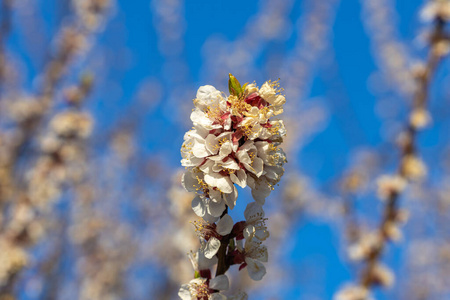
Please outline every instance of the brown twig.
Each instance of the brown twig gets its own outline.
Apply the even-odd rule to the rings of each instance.
[[[366,259],[366,264],[362,272],[360,282],[361,286],[368,289],[377,283],[374,277],[374,271],[390,238],[388,232],[388,228],[391,222],[396,222],[398,215],[398,204],[400,193],[392,192],[389,196],[383,213],[383,217],[378,229],[379,241],[376,246]],[[442,58],[442,54],[435,50],[435,46],[445,38],[444,28],[446,22],[440,18],[436,18],[435,25],[430,41],[431,47],[426,64],[425,68],[418,77],[417,82],[418,86],[413,101],[413,110],[421,110],[426,108],[428,97],[430,81],[436,70]],[[407,127],[404,133],[404,142],[401,146],[401,158],[397,173],[398,176],[408,181],[408,176],[405,162],[405,158],[411,155],[416,155],[416,137],[418,132],[418,128],[410,118]]]

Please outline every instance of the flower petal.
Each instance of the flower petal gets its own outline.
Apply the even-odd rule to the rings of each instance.
[[[264,218],[265,214],[261,204],[258,203],[256,202],[252,202],[248,204],[244,212],[245,220],[246,218],[247,223],[252,223],[261,219]]]
[[[213,293],[209,296],[208,300],[227,300],[227,296],[224,295],[220,293]]]
[[[198,190],[199,186],[198,180],[196,179],[190,171],[186,171],[188,172],[183,173],[181,180],[182,186],[189,192],[195,192]]]
[[[231,232],[234,225],[234,223],[230,215],[226,214],[217,222],[216,232],[223,236],[228,234]]]
[[[239,185],[240,187],[245,188],[247,179],[247,176],[244,170],[240,169],[239,170],[235,172],[230,174],[230,178],[232,181],[233,182]]]
[[[183,284],[179,290],[178,295],[182,300],[191,300],[192,298],[192,296],[190,292],[190,288],[189,284]]]
[[[219,149],[219,145],[216,136],[212,134],[210,134],[206,137],[205,142],[206,148],[211,155],[216,155]]]
[[[192,201],[191,204],[191,206],[195,214],[200,217],[204,217],[206,212],[206,207],[204,202],[201,198],[201,197],[197,195]]]
[[[252,195],[255,200],[256,201],[261,204],[265,204],[265,198],[269,196],[272,190],[271,187],[264,176],[262,176],[257,180],[255,180],[255,186],[252,190]]]
[[[205,174],[204,179],[207,184],[213,187],[217,187],[221,192],[226,193],[231,193],[232,191],[233,184],[229,177],[230,176],[224,176],[220,174],[216,173],[208,173],[210,174]]]
[[[192,151],[195,157],[199,158],[203,158],[209,155],[209,154],[205,146],[205,143],[202,143],[198,141],[195,141],[194,146],[193,145]]]
[[[253,280],[258,281],[262,279],[266,273],[266,271],[265,267],[260,261],[253,259],[249,257],[245,257],[245,261],[247,264],[247,270],[249,275]]]
[[[211,237],[206,244],[204,251],[204,254],[206,258],[210,259],[217,253],[219,249],[221,244],[219,240],[217,238],[213,237]]]
[[[229,208],[232,209],[235,207],[236,202],[238,195],[238,193],[236,187],[233,186],[233,190],[231,193],[223,194],[224,196],[225,201]]]
[[[221,290],[227,290],[229,287],[229,281],[227,276],[225,275],[220,275],[210,280],[209,287],[210,289]]]
[[[220,217],[225,209],[225,205],[224,201],[217,202],[211,201],[209,201],[206,207],[209,214],[215,217]]]

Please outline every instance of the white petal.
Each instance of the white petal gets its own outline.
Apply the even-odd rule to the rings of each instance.
[[[198,166],[203,162],[204,158],[200,158],[193,156],[195,155],[189,154],[189,156],[187,156],[183,159],[181,161],[182,166],[187,167],[191,167]]]
[[[197,254],[198,260],[198,264],[197,262],[198,267],[198,271],[210,269],[213,265],[217,264],[218,260],[217,256],[214,256],[210,259],[207,258],[204,253],[204,250],[198,250],[198,256]]]
[[[254,236],[261,241],[263,241],[267,239],[270,235],[270,234],[266,227],[261,228],[263,229],[259,229],[255,231]]]
[[[266,271],[265,267],[260,261],[253,259],[249,257],[245,257],[245,261],[247,264],[247,270],[249,275],[253,280],[258,281],[262,279],[266,273]]]
[[[262,98],[268,102],[272,104],[275,100],[276,91],[273,89],[274,88],[267,83],[269,82],[265,82],[261,87],[259,91],[259,93]]]
[[[220,247],[220,242],[217,238],[213,237],[211,237],[206,244],[204,251],[204,254],[206,258],[211,259],[218,251]]]
[[[194,177],[191,171],[186,171],[188,172],[183,173],[181,180],[182,186],[189,192],[195,192],[198,190],[199,186],[198,180],[195,178]]]
[[[270,103],[276,106],[280,106],[285,104],[286,100],[284,96],[282,95],[277,95],[274,99],[273,103]]]
[[[283,167],[277,166],[265,166],[264,171],[265,169],[265,177],[269,179],[274,182],[279,182],[280,179],[284,172],[284,171]]]
[[[202,218],[207,222],[211,224],[216,222],[219,218],[218,216],[213,216],[211,215],[207,212]]]
[[[253,238],[255,231],[255,227],[253,225],[249,225],[245,227],[243,231],[243,235],[246,240],[250,240]]]
[[[204,217],[206,212],[206,207],[204,202],[201,197],[197,195],[192,201],[191,204],[191,206],[196,215],[200,217]]]
[[[210,174],[205,174],[204,179],[207,184],[213,187],[217,187],[221,192],[226,193],[231,193],[233,184],[230,179],[229,176],[224,176],[220,174],[216,173],[208,173]]]
[[[223,236],[228,234],[231,232],[234,225],[234,223],[230,215],[226,214],[217,222],[216,232]]]
[[[209,197],[213,202],[218,203],[222,202],[222,193],[218,190],[211,189],[209,192]]]
[[[267,247],[264,245],[259,245],[258,247],[258,251],[254,251],[252,257],[254,259],[256,259],[262,262],[268,262],[268,254]]]
[[[207,205],[207,210],[209,214],[215,217],[220,217],[225,209],[225,203],[222,201],[219,202],[209,201]]]
[[[193,146],[192,151],[195,157],[199,158],[203,158],[209,155],[210,155],[206,149],[205,144],[200,142],[196,141]]]
[[[227,169],[238,170],[241,168],[239,166],[234,159],[227,159],[225,162],[221,163],[222,166]]]
[[[252,190],[252,195],[255,200],[256,201],[261,204],[265,204],[265,198],[270,195],[270,194],[272,190],[265,177],[263,176],[261,177],[255,181],[255,186]]]
[[[204,109],[208,106],[210,106],[214,104],[218,104],[218,103],[222,97],[220,91],[219,91],[214,87],[210,85],[206,85],[200,87],[197,92],[196,98],[194,101],[194,105],[200,109]]]
[[[217,154],[217,153],[219,149],[219,145],[216,136],[212,134],[210,134],[206,137],[205,142],[206,148],[211,155]]]
[[[259,203],[256,202],[252,202],[248,204],[244,212],[245,220],[246,218],[247,223],[252,223],[263,218],[264,218],[265,215],[264,211],[262,207]]]
[[[196,109],[191,113],[190,117],[192,122],[201,126],[205,127],[206,124],[206,127],[210,126],[213,122],[213,121],[209,119],[207,115],[202,111],[198,109]]]
[[[230,141],[227,141],[223,143],[220,149],[220,154],[222,157],[226,157],[227,156],[231,153],[233,149],[232,150],[232,145]]]
[[[263,167],[264,163],[262,159],[258,157],[255,157],[253,161],[252,166],[254,170],[254,174],[258,177],[260,177],[262,175],[263,171]]]
[[[178,295],[182,300],[192,300],[192,296],[189,289],[189,285],[187,284],[183,284],[179,290]]]
[[[237,172],[233,173],[230,174],[230,179],[235,183],[239,185],[240,187],[245,188],[247,179],[247,176],[244,170],[240,169]]]
[[[212,171],[212,167],[213,167],[215,163],[208,158],[207,158],[205,162],[204,164],[203,162],[203,164],[199,166],[199,169],[204,173],[208,173]]]
[[[233,186],[233,190],[231,193],[225,194],[224,193],[224,198],[226,203],[230,209],[233,209],[235,206],[238,195],[238,193],[236,187]]]
[[[227,290],[229,287],[229,281],[227,276],[225,275],[220,275],[210,280],[209,286],[211,289],[220,290]]]
[[[227,300],[227,296],[224,295],[220,293],[213,293],[209,296],[208,300]]]

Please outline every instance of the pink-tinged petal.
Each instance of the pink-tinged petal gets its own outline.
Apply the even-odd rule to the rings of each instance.
[[[221,244],[219,240],[217,238],[213,237],[211,237],[207,242],[205,246],[204,253],[205,257],[209,259],[211,259],[217,253],[219,249]]]
[[[205,174],[204,179],[207,184],[213,187],[217,187],[221,192],[226,193],[231,193],[233,189],[233,184],[229,177],[230,176],[224,176],[220,174],[216,173],[208,173],[210,174]]]
[[[228,234],[232,231],[234,224],[234,223],[231,217],[227,214],[225,214],[217,223],[216,232],[223,236],[224,236]]]
[[[228,290],[229,286],[229,281],[227,276],[225,275],[220,275],[210,280],[209,285],[209,286],[211,289],[220,290]]]
[[[247,264],[247,270],[249,275],[253,280],[258,281],[262,279],[266,273],[266,271],[265,267],[260,261],[253,259],[249,257],[246,257],[245,261]]]
[[[244,135],[241,129],[239,129],[233,133],[232,138],[232,143],[236,145],[238,145],[239,141]]]

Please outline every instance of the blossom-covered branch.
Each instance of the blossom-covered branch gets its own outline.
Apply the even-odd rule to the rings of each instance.
[[[406,128],[401,134],[399,140],[401,155],[400,162],[396,174],[392,175],[383,175],[378,180],[378,195],[385,203],[383,217],[377,230],[360,239],[359,243],[353,246],[351,250],[354,258],[363,260],[365,264],[361,274],[359,285],[345,287],[334,297],[339,300],[370,299],[370,289],[376,285],[387,286],[392,285],[394,278],[389,268],[380,263],[383,252],[389,241],[396,241],[402,236],[398,227],[399,223],[405,222],[407,218],[407,212],[398,208],[399,198],[409,182],[421,179],[426,173],[426,167],[418,156],[416,142],[418,132],[429,124],[431,117],[427,109],[427,105],[430,82],[442,58],[448,54],[450,48],[449,37],[445,30],[445,25],[450,19],[450,2],[437,0],[429,3],[423,11],[423,16],[434,23],[433,29],[429,35],[429,52],[427,60],[424,66],[419,66],[416,71],[416,86],[412,106],[412,110],[406,123]]]
[[[261,280],[266,272],[263,262],[267,262],[268,258],[267,247],[262,243],[269,237],[263,206],[267,198],[284,173],[285,154],[279,146],[285,135],[284,121],[272,118],[282,113],[285,99],[277,82],[266,82],[260,89],[254,84],[241,85],[235,77],[230,74],[229,83],[230,96],[226,96],[212,86],[201,86],[193,103],[196,107],[190,116],[195,127],[185,134],[182,149],[182,163],[187,169],[182,179],[183,186],[188,190],[197,194],[192,203],[193,210],[202,220],[193,222],[201,244],[200,249],[190,255],[195,271],[195,279],[181,287],[178,295],[183,299],[228,299],[221,291],[227,290],[229,286],[228,277],[224,274],[232,265],[239,264],[239,270],[247,268],[249,276],[254,280]],[[235,184],[243,188],[250,186],[255,201],[248,204],[244,214],[246,220],[234,223],[227,210],[235,208],[238,194]],[[239,293],[232,299],[246,299],[245,293]],[[216,275],[212,276],[211,267],[217,264]]]

